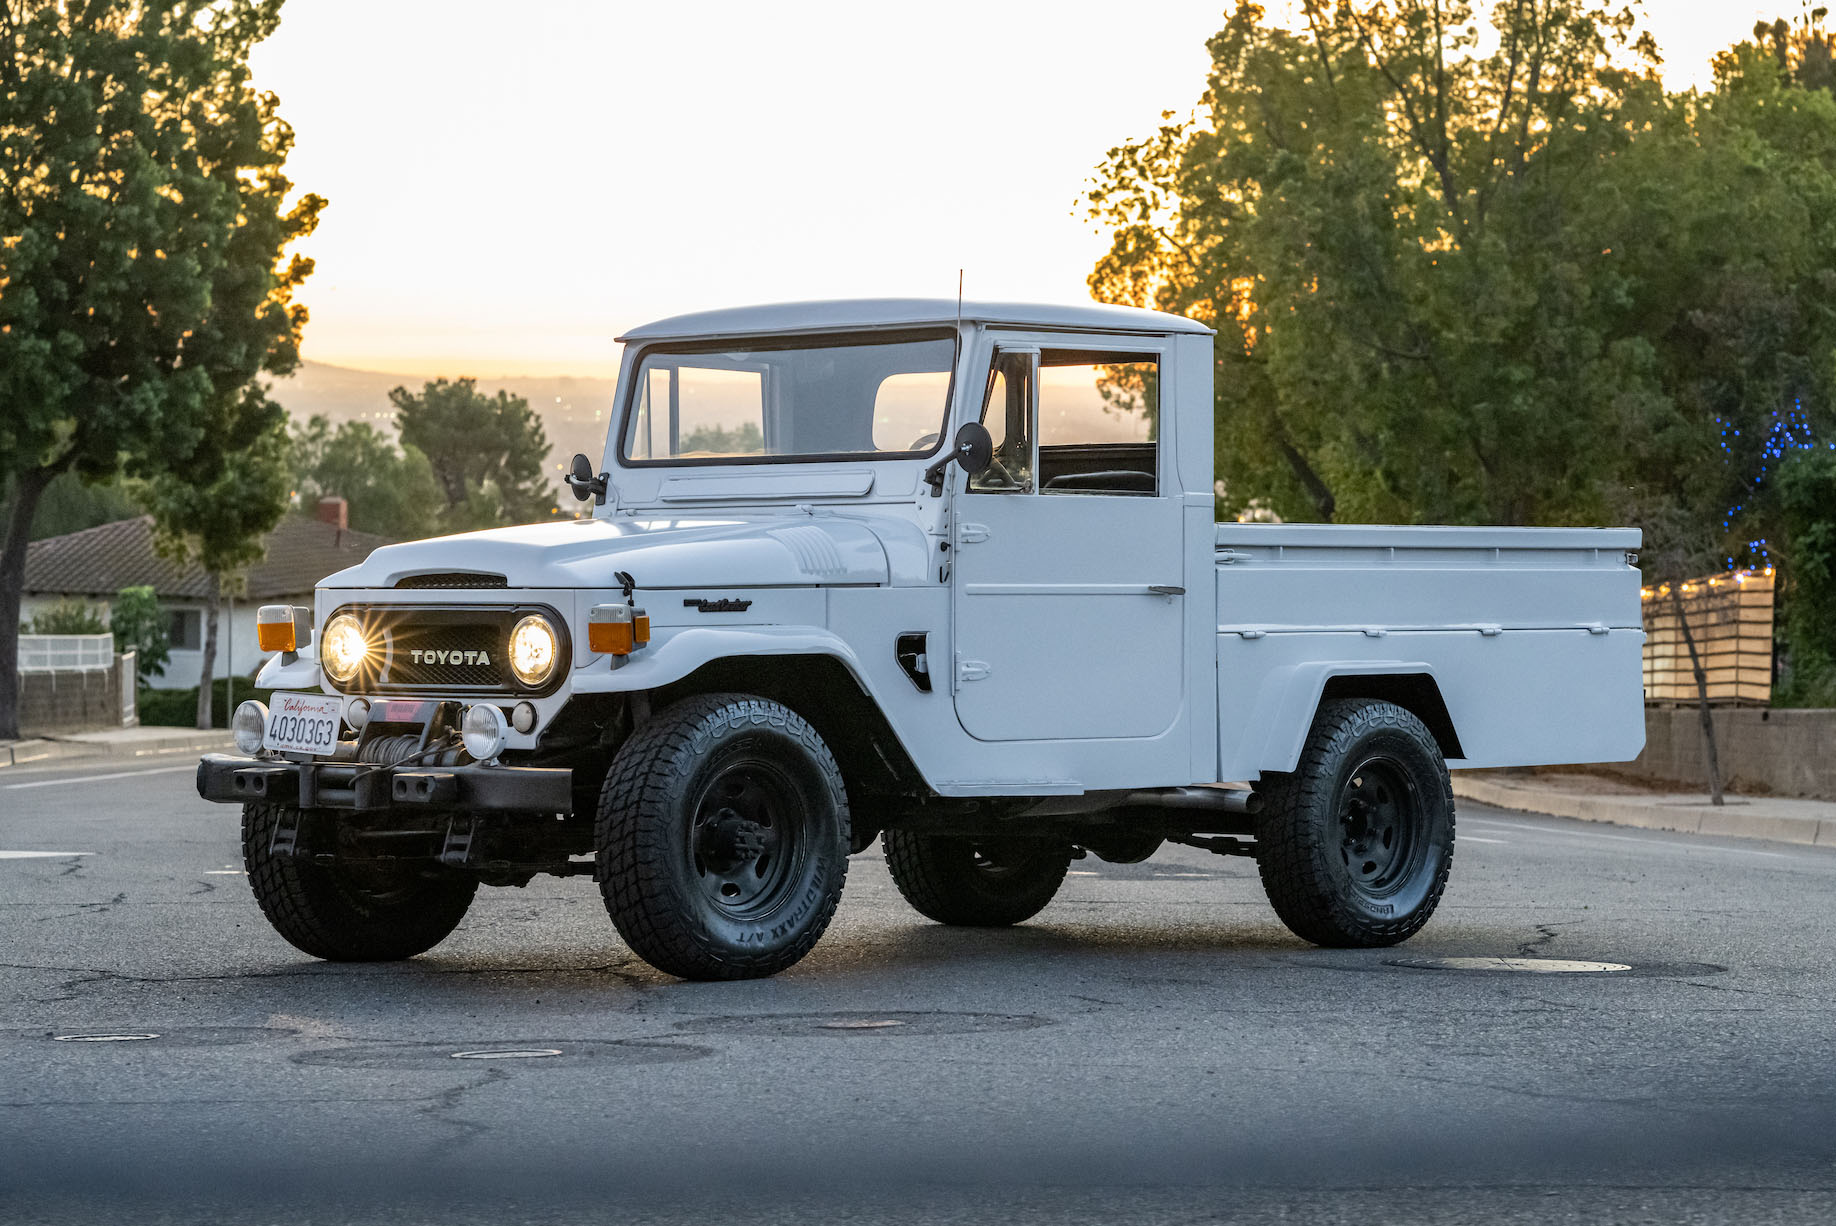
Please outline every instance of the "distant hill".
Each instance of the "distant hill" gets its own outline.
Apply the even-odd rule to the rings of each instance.
[[[612,413],[615,381],[609,378],[552,376],[514,376],[477,379],[478,388],[489,395],[501,389],[525,398],[541,419],[551,445],[549,461],[558,478],[575,452],[584,452],[597,464],[603,452],[608,421]],[[273,383],[269,392],[298,423],[320,414],[334,422],[364,421],[393,434],[393,410],[387,392],[400,385],[416,391],[429,380],[425,377],[361,370],[305,360],[291,377]]]

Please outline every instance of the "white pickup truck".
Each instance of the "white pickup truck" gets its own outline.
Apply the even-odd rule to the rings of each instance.
[[[753,307],[670,318],[629,333],[603,465],[576,456],[571,484],[591,517],[389,546],[319,585],[315,609],[261,611],[270,706],[247,702],[234,716],[239,755],[205,757],[197,781],[204,798],[241,804],[248,878],[272,925],[302,951],[333,960],[407,958],[454,930],[479,885],[522,885],[540,873],[594,875],[616,928],[639,955],[666,973],[700,980],[768,975],[810,951],[837,908],[850,855],[881,837],[892,879],[919,913],[946,924],[1012,925],[1046,906],[1077,856],[1139,862],[1167,841],[1254,857],[1275,912],[1301,938],[1329,946],[1378,946],[1406,939],[1430,918],[1447,880],[1455,835],[1447,762],[1473,767],[1630,760],[1643,743],[1637,531],[1214,523],[1212,333],[1187,318],[1124,308],[878,300]]]

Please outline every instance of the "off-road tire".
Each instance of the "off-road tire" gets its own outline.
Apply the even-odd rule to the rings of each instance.
[[[242,841],[247,878],[260,908],[276,932],[302,952],[330,961],[394,961],[423,953],[443,941],[461,922],[477,889],[477,880],[456,874],[419,874],[403,868],[383,877],[349,867],[269,854],[283,806],[251,803],[243,808]]]
[[[849,809],[841,772],[824,741],[804,719],[778,702],[736,693],[689,697],[658,713],[625,743],[610,766],[601,791],[596,822],[597,874],[608,915],[632,950],[656,969],[687,980],[726,980],[770,976],[798,962],[815,945],[834,915],[845,881],[850,840]],[[732,844],[747,839],[770,845],[736,867],[731,861],[748,853]],[[710,851],[724,825],[751,829],[730,836],[719,856]],[[731,885],[734,899],[721,895]]]
[[[1009,926],[1033,917],[1051,901],[1064,880],[1073,854],[1071,846],[1043,840],[1013,839],[992,840],[919,834],[893,829],[882,835],[886,862],[893,881],[908,903],[925,917],[947,925],[985,927]]]
[[[1393,703],[1368,699],[1342,699],[1322,703],[1294,773],[1268,776],[1258,787],[1265,801],[1257,821],[1257,856],[1262,883],[1278,916],[1298,937],[1327,947],[1382,947],[1405,941],[1427,922],[1441,898],[1452,863],[1455,815],[1449,775],[1435,738],[1415,715]],[[1378,829],[1394,832],[1390,841],[1369,837]],[[1388,811],[1382,819],[1368,817],[1380,804]]]

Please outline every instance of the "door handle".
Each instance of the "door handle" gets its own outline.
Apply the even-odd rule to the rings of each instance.
[[[1147,590],[1149,594],[1169,597],[1185,595],[1187,590],[1182,586],[1173,585],[1150,585]]]

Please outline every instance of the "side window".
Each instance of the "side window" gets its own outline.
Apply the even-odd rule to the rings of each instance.
[[[1117,494],[1154,496],[1158,491],[1159,366],[1156,354],[1049,349],[1040,354],[1038,403],[1039,488],[1045,494]]]
[[[1035,350],[998,350],[990,371],[981,419],[994,441],[993,459],[985,469],[970,475],[968,485],[970,492],[993,493],[1024,493],[1033,490],[1031,425]]]

